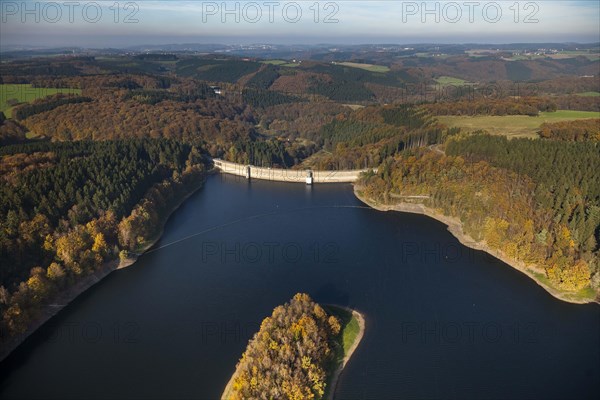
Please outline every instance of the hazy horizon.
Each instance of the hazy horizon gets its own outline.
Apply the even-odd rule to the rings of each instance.
[[[183,2],[151,1],[121,2],[109,1],[55,2],[45,1],[1,2],[0,47],[28,46],[45,47],[124,48],[134,46],[179,44],[258,44],[305,45],[328,44],[349,45],[382,44],[418,44],[425,43],[448,44],[478,43],[487,44],[512,43],[600,43],[600,6],[598,2],[580,1],[549,1],[527,2],[502,1],[461,2],[353,1],[347,0],[330,2],[296,1],[263,2],[241,1],[236,2],[188,1]]]
[[[206,42],[180,41],[182,42],[173,42],[157,43],[141,42],[122,47],[114,46],[70,46],[65,44],[49,45],[1,45],[0,49],[46,50],[59,49],[70,49],[107,50],[111,49],[122,50],[126,50],[132,48],[146,47],[175,46],[269,46],[289,46],[306,47],[345,46],[351,47],[368,46],[399,46],[422,45],[450,45],[465,46],[470,45],[483,47],[488,46],[527,45],[543,45],[547,44],[580,45],[587,46],[596,45],[600,45],[599,41],[584,42],[580,41],[549,42],[545,41],[501,42],[454,42],[450,43],[446,42],[427,41],[419,42],[394,42],[386,41],[363,43],[358,42],[354,43],[331,42],[313,43],[296,43],[290,44],[279,42],[258,41],[245,43],[220,41]]]

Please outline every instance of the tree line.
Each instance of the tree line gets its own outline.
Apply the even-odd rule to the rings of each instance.
[[[557,110],[557,104],[551,99],[540,97],[526,97],[518,99],[512,98],[488,99],[475,99],[470,101],[466,100],[444,102],[440,102],[424,105],[423,108],[433,115],[465,115],[469,116],[478,115],[495,115],[499,116],[508,115],[523,115],[536,116],[541,112],[552,112]]]
[[[11,119],[7,119],[2,111],[0,111],[0,145],[7,145],[16,143],[21,142],[26,140],[26,135],[27,129],[15,121]]]
[[[388,106],[372,106],[359,109],[349,114],[339,114],[330,122],[324,125],[318,133],[312,138],[329,153],[319,159],[315,168],[322,169],[357,169],[377,166],[387,157],[406,149],[427,146],[441,141],[444,131],[428,113],[414,105],[400,105]]]
[[[600,291],[600,267],[598,261],[600,237],[600,185],[596,171],[600,170],[600,154],[597,144],[520,139],[507,140],[503,137],[483,135],[462,136],[457,135],[450,138],[446,145],[446,155],[423,149],[400,153],[384,162],[377,173],[364,177],[366,196],[385,202],[392,202],[391,194],[431,196],[424,204],[460,219],[466,233],[517,260],[539,266],[554,285],[565,290],[578,290],[590,285]]]
[[[154,77],[140,75],[120,74],[122,75],[66,78],[59,78],[43,83],[60,84],[84,87],[85,101],[50,98],[40,100],[33,104],[23,106],[20,124],[35,135],[61,141],[82,140],[109,140],[147,137],[176,139],[198,146],[203,146],[214,157],[228,157],[229,153],[236,156],[229,161],[254,160],[260,164],[294,165],[304,156],[313,152],[300,143],[279,142],[275,147],[256,132],[256,114],[261,113],[246,104],[261,108],[282,102],[297,102],[301,99],[272,91],[245,89],[243,98],[238,100],[216,95],[206,83],[180,78],[166,82]],[[3,124],[0,130],[8,143],[23,139],[13,124]],[[293,147],[293,156],[280,151],[282,147]],[[270,149],[274,150],[272,154],[265,153]]]
[[[0,190],[0,262],[2,275],[0,285],[0,309],[2,313],[4,332],[10,335],[22,332],[45,304],[81,279],[102,267],[105,261],[114,259],[122,251],[134,251],[156,234],[166,213],[173,203],[198,186],[205,168],[199,150],[192,146],[167,139],[132,140],[92,142],[86,141],[60,143],[40,142],[32,144],[8,146],[0,149],[2,178],[4,182]]]
[[[266,108],[282,104],[303,102],[304,100],[295,96],[287,95],[279,92],[268,90],[247,88],[242,91],[242,96],[245,102],[250,105],[257,108]]]
[[[66,104],[75,104],[87,102],[91,102],[93,100],[89,97],[58,94],[42,99],[40,99],[30,104],[24,104],[16,106],[12,111],[12,116],[15,120],[20,121],[36,114],[49,111]]]
[[[591,141],[600,142],[600,119],[583,119],[585,120],[565,121],[550,123],[545,123],[541,125],[539,133],[542,138],[548,139],[568,141]]]

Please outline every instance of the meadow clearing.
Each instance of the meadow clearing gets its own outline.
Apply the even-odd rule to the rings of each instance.
[[[459,127],[471,131],[484,130],[491,134],[498,135],[504,135],[510,137],[522,137],[537,138],[539,129],[542,124],[546,123],[575,120],[579,119],[600,118],[600,112],[559,110],[555,112],[543,112],[534,117],[523,115],[493,116],[440,116],[436,118],[441,122],[451,127]]]
[[[30,84],[0,84],[0,111],[4,113],[6,117],[10,118],[12,115],[12,109],[16,104],[23,103],[29,103],[35,100],[56,94],[61,93],[77,95],[81,94],[81,89],[65,88],[35,88]]]

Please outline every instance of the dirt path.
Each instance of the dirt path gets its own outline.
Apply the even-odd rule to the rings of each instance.
[[[444,150],[441,149],[441,145],[439,144],[435,144],[437,145],[432,145],[428,146],[428,149],[442,155],[446,155],[445,154]]]

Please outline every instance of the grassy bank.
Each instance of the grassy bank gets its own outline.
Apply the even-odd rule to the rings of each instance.
[[[441,222],[448,226],[448,231],[458,239],[460,243],[472,249],[484,251],[523,273],[529,277],[553,296],[558,299],[569,303],[582,304],[597,302],[596,298],[596,294],[592,289],[588,287],[576,292],[568,292],[555,287],[547,278],[543,269],[535,265],[529,265],[519,260],[514,259],[506,255],[500,250],[491,248],[483,241],[476,241],[470,236],[464,233],[461,221],[457,218],[448,216],[443,214],[437,210],[427,207],[422,204],[400,202],[395,204],[383,204],[367,198],[363,195],[359,187],[354,185],[354,193],[359,200],[373,208],[380,211],[398,211],[425,215]]]
[[[342,371],[348,362],[364,336],[365,322],[363,315],[355,310],[335,305],[324,305],[323,308],[330,314],[334,315],[340,320],[342,327],[342,331],[338,338],[336,345],[335,355],[328,372],[329,380],[328,380],[324,398],[330,400],[334,399],[335,390]]]

